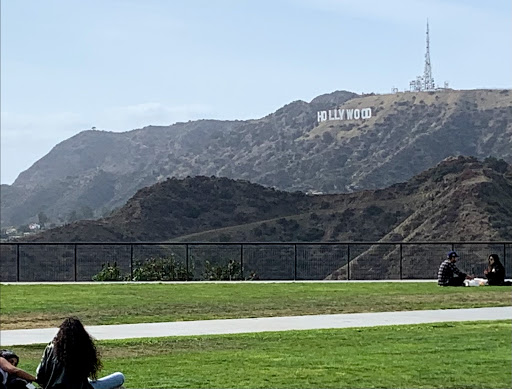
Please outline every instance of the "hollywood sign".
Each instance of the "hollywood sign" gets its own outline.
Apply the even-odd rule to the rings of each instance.
[[[365,120],[372,117],[372,112],[371,108],[365,108],[361,109],[333,109],[326,111],[317,111],[317,118],[318,122],[321,122],[331,120],[357,120],[361,119]]]

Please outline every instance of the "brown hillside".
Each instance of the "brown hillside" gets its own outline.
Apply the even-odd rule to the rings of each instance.
[[[474,158],[460,157],[446,159],[437,166],[414,177],[407,182],[394,185],[385,189],[347,194],[308,196],[299,192],[291,193],[274,190],[245,181],[202,177],[168,180],[141,190],[123,207],[109,217],[95,221],[77,222],[30,237],[30,241],[51,242],[173,241],[186,242],[204,241],[215,242],[237,241],[242,242],[288,242],[292,241],[317,242],[375,241],[394,244],[356,245],[350,253],[350,278],[396,278],[403,271],[405,277],[436,277],[432,269],[436,269],[447,245],[429,246],[404,246],[404,252],[399,255],[399,245],[392,242],[445,241],[489,241],[512,240],[512,168],[504,161],[491,158],[481,162]],[[315,278],[346,279],[348,268],[337,260],[324,262],[321,247],[307,254],[318,257],[318,264],[309,276]],[[283,269],[275,267],[275,254],[269,251],[257,257],[259,275],[264,278],[282,277]],[[473,249],[464,255],[481,268],[488,250],[493,250],[492,245],[478,252]],[[403,257],[403,269],[398,269],[397,257]]]
[[[93,217],[98,218],[121,206],[141,188],[175,177],[181,178],[200,175],[242,179],[286,191],[320,191],[324,193],[345,193],[369,189],[385,188],[395,183],[405,181],[451,156],[466,155],[484,159],[491,156],[512,162],[512,95],[509,90],[442,90],[442,91],[359,96],[350,92],[340,91],[317,97],[310,102],[298,101],[291,103],[260,119],[241,121],[202,120],[157,127],[151,126],[123,133],[85,131],[59,144],[48,154],[19,176],[12,186],[2,185],[1,222],[3,226],[22,224],[37,220],[39,212],[44,212],[52,223],[61,224],[85,215],[84,207],[93,211]],[[369,120],[361,120],[317,122],[317,111],[344,108],[371,108],[373,113]]]
[[[308,196],[299,192],[291,193],[279,191],[244,181],[221,178],[194,177],[181,180],[171,179],[141,190],[123,207],[108,218],[92,221],[77,222],[39,234],[34,239],[41,241],[162,241],[170,240],[193,241],[349,241],[490,240],[512,240],[512,169],[503,161],[490,158],[483,162],[467,157],[446,159],[437,166],[414,177],[406,183],[396,184],[386,189],[348,194]]]

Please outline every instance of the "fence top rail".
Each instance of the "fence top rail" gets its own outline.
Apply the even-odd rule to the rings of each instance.
[[[329,246],[340,245],[485,245],[501,245],[512,244],[512,241],[411,241],[403,242],[399,241],[393,242],[371,241],[350,241],[328,242],[308,242],[300,241],[278,242],[206,242],[202,241],[196,242],[147,242],[135,241],[133,242],[0,242],[0,245],[15,246],[37,245],[72,246],[100,245],[107,246],[131,246],[153,245],[176,246],[210,246],[215,245],[234,246],[238,246],[242,245],[247,246],[278,246],[301,245]]]

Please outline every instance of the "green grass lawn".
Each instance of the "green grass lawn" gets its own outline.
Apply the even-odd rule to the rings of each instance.
[[[98,345],[104,364],[103,374],[121,370],[126,376],[126,388],[510,388],[512,384],[511,364],[512,321],[494,321],[486,322],[448,323],[328,330],[273,332],[237,335],[182,337],[112,341],[99,341]],[[20,368],[34,372],[45,345],[17,347],[15,351],[21,356]]]
[[[248,282],[215,284],[203,283],[177,284],[110,284],[20,285],[12,284],[0,286],[0,304],[2,312],[2,329],[50,327],[59,325],[65,317],[72,315],[77,316],[87,325],[112,324],[254,317],[389,311],[460,308],[512,305],[511,296],[512,287],[442,288],[433,283],[255,283]]]

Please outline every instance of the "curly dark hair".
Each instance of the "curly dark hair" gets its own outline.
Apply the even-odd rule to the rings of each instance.
[[[102,366],[99,353],[97,350],[93,339],[86,330],[78,318],[71,317],[64,320],[60,326],[57,334],[53,340],[54,350],[57,360],[65,366],[69,371],[78,376],[87,378],[96,379],[98,373]]]

